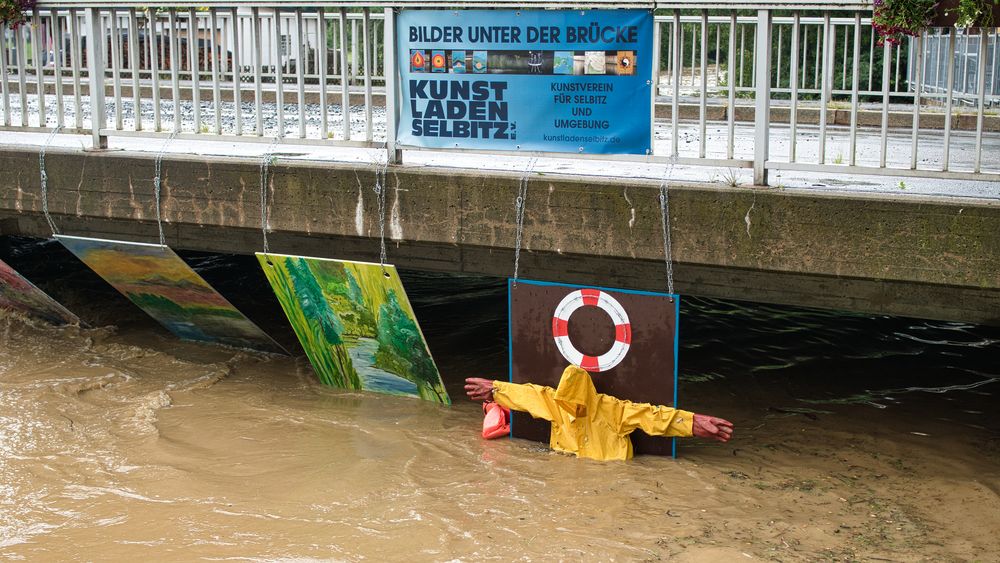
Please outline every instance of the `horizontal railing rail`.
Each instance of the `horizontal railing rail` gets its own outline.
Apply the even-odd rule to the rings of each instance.
[[[1000,181],[1000,41],[995,30],[931,30],[901,45],[879,45],[868,2],[812,2],[808,1],[651,3],[623,2],[289,2],[182,2],[160,9],[140,3],[66,0],[40,3],[30,15],[30,25],[2,32],[0,60],[1,130],[66,132],[92,135],[96,147],[106,146],[108,136],[155,136],[359,147],[383,150],[395,162],[404,151],[420,148],[395,146],[397,69],[393,20],[398,10],[416,8],[655,8],[654,139],[651,155],[640,156],[544,154],[556,157],[630,160],[753,169],[755,183],[767,184],[770,171],[792,170]]]

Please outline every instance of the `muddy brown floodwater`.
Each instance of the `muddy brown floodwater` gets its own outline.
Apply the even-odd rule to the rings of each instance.
[[[685,299],[682,317],[682,407],[724,416],[737,424],[736,440],[727,445],[682,441],[679,460],[643,456],[627,463],[580,460],[549,452],[544,445],[517,440],[480,440],[481,410],[460,396],[463,376],[505,377],[506,298],[503,281],[410,274],[403,277],[455,403],[450,409],[415,400],[320,387],[304,357],[266,356],[176,341],[51,245],[17,239],[0,248],[0,257],[47,281],[41,284],[97,328],[51,328],[8,315],[0,317],[0,558],[31,560],[608,560],[744,561],[751,560],[994,561],[1000,559],[1000,423],[997,405],[1000,371],[1000,331],[982,327]],[[283,342],[295,345],[249,257],[184,256]]]

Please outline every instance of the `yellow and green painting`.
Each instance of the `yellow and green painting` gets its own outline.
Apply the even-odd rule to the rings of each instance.
[[[336,387],[414,397],[446,404],[450,401],[397,272],[393,266],[336,260],[258,253],[257,257],[278,299],[321,382]]]
[[[0,259],[0,309],[12,311],[25,316],[36,318],[54,325],[79,324],[79,319],[72,313],[41,290]]]
[[[57,235],[57,239],[78,258],[128,299],[181,339],[218,344],[281,354],[283,349],[220,294],[167,246]]]

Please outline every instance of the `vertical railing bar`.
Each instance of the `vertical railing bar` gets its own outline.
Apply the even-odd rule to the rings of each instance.
[[[808,35],[809,25],[802,26],[802,60],[806,62],[801,67],[801,77],[797,79],[798,82],[802,88],[806,88],[806,68],[808,64],[808,50],[809,46],[808,39]]]
[[[977,92],[978,96],[977,105],[977,119],[975,149],[975,154],[974,173],[980,173],[981,169],[983,146],[983,134],[985,107],[986,79],[986,68],[988,44],[988,32],[986,27],[979,29],[980,42],[978,59],[977,86]],[[997,36],[996,31],[993,36]]]
[[[730,17],[729,49],[728,66],[729,80],[727,122],[728,127],[727,144],[727,159],[734,159],[735,135],[735,117],[736,109],[735,100],[736,82],[733,76],[735,68],[735,49],[736,41],[735,32],[737,24],[737,19],[736,12],[732,11]]]
[[[8,128],[11,124],[10,87],[8,72],[8,56],[14,49],[10,48],[8,41],[8,29],[4,26],[0,31],[0,40],[2,40],[2,45],[0,49],[0,85],[2,85],[3,107],[3,125]],[[77,108],[77,114],[79,114],[79,108]]]
[[[57,124],[60,128],[65,126],[65,114],[62,73],[63,73],[63,64],[65,60],[63,43],[62,38],[62,26],[57,8],[50,9],[50,30],[53,46],[56,105],[56,116]]]
[[[80,60],[81,56],[78,14],[77,9],[70,9],[69,21],[71,44],[71,62],[73,82],[75,126],[78,130],[83,128],[83,121],[81,83],[81,69]]]
[[[105,85],[105,61],[103,61],[103,49],[96,46],[96,41],[91,43],[92,47],[88,56],[88,71],[91,111],[92,149],[107,149],[107,137],[101,133],[106,124]],[[104,36],[99,7],[87,8],[87,29],[89,37],[95,38]]]
[[[783,26],[775,24],[778,32],[777,43],[776,67],[775,88],[781,89],[782,65],[783,37]]]
[[[656,101],[661,74],[660,70],[661,62],[660,50],[662,37],[661,38],[662,28],[661,23],[654,19],[653,23],[651,79],[649,83],[650,87],[650,132],[649,147],[646,152],[648,156],[656,153]]]
[[[720,77],[720,71],[721,41],[721,35],[723,24],[718,24],[716,27],[716,39],[715,62],[715,70],[716,88],[718,88]]]
[[[162,46],[162,42],[157,29],[157,22],[158,18],[153,8],[147,8],[148,34],[150,65],[153,105],[154,131],[159,133],[162,129],[160,85],[159,79],[160,77],[160,57]]]
[[[232,59],[231,76],[233,87],[233,99],[235,118],[235,133],[238,137],[243,135],[242,87],[242,72],[240,54],[241,44],[240,37],[241,27],[239,21],[238,8],[231,8],[230,12],[230,16],[232,31]],[[259,96],[256,101],[259,105]],[[251,30],[254,28],[251,23]]]
[[[817,27],[816,40],[816,51],[814,65],[814,77],[813,88],[816,89],[820,88],[820,70],[822,66],[821,61],[821,52],[825,62],[826,53],[825,44],[827,40],[826,36],[828,35],[827,25],[824,21],[823,28]]]
[[[825,164],[826,141],[828,96],[830,95],[832,77],[831,75],[832,71],[831,67],[833,37],[832,39],[832,28],[830,18],[830,12],[824,13],[823,34],[822,88],[820,103],[820,116],[819,147],[818,164]]]
[[[136,11],[134,7],[127,8],[128,20],[128,50],[130,70],[131,71],[134,112],[135,117],[133,131],[142,131],[142,116],[141,99],[140,76],[140,53],[138,37],[139,33]]]
[[[188,41],[188,67],[191,83],[192,100],[194,123],[194,134],[201,134],[201,114],[200,91],[199,52],[199,43],[197,35],[197,31],[198,25],[197,21],[198,17],[194,8],[189,8],[188,13],[187,31]]]
[[[934,88],[935,92],[939,91],[941,86],[940,67],[941,69],[941,58],[943,50],[942,47],[943,39],[942,41],[943,33],[939,28],[937,32],[937,37],[935,42],[937,47],[936,54],[936,63],[934,67]],[[925,69],[925,76],[927,76],[927,72]]]
[[[861,37],[861,13],[855,13],[854,34],[854,43],[852,77],[851,104],[849,153],[849,162],[851,166],[856,165],[857,141],[858,114],[860,79],[860,59]]]
[[[261,19],[258,7],[252,7],[253,54],[254,72],[255,117],[256,123],[255,130],[256,136],[263,137],[262,92],[262,57],[261,44],[263,39],[261,25]]]
[[[47,127],[47,116],[45,98],[43,51],[44,47],[44,41],[42,37],[42,30],[40,10],[34,9],[32,17],[33,24],[31,32],[34,49],[34,60],[36,84],[36,95],[38,103],[39,127]],[[24,111],[28,108],[21,108]]]
[[[900,62],[902,58],[902,44],[896,45],[895,70],[895,84],[894,91],[899,92],[900,90]],[[911,39],[911,45],[912,43],[912,37]]]
[[[281,10],[277,7],[274,7],[273,24],[273,32],[274,44],[272,50],[274,58],[274,71],[276,92],[275,99],[276,100],[278,137],[284,139],[286,130],[284,116],[284,61],[282,55]]]
[[[755,113],[754,128],[755,132],[753,173],[754,177],[754,185],[768,185],[768,174],[767,163],[769,159],[770,127],[771,69],[771,59],[772,47],[771,43],[772,21],[772,14],[770,9],[759,9],[757,13],[757,21],[755,33],[755,49],[756,71],[758,75],[756,79],[757,86],[755,94]]]
[[[701,75],[699,109],[699,158],[705,158],[706,154],[707,110],[707,94],[708,82],[707,63],[708,41],[708,10],[703,8],[701,16],[701,24],[700,67]]]
[[[926,32],[921,32],[916,39],[916,58],[914,84],[914,100],[912,126],[911,157],[910,168],[915,170],[917,167],[918,137],[920,118],[921,88],[921,84],[923,76],[923,40]]]
[[[110,26],[110,35],[111,61],[114,97],[115,102],[114,117],[115,130],[123,130],[123,125],[121,69],[122,61],[120,43],[120,33],[116,8],[110,8],[108,17]]]
[[[363,55],[365,119],[366,135],[365,140],[369,142],[373,141],[372,79],[372,71],[371,58],[374,54],[374,45],[369,43],[370,36],[369,32],[371,24],[370,19],[370,9],[366,6],[363,10],[363,32],[362,39]],[[655,100],[656,83],[654,83],[654,98]],[[655,105],[654,107],[654,119],[655,117]]]
[[[329,137],[328,125],[328,94],[327,90],[328,74],[328,24],[325,15],[325,9],[320,9],[318,23],[319,65],[319,91],[320,107],[321,129],[321,138],[326,139]]]
[[[680,56],[679,60],[681,65],[683,64],[684,56],[684,37],[683,24],[679,22],[678,26],[680,30],[680,40],[679,44]],[[678,81],[683,81],[683,67],[681,66],[679,71],[677,75]]]
[[[212,82],[212,90],[214,114],[214,131],[215,135],[221,135],[222,131],[221,124],[221,110],[223,102],[221,98],[220,75],[220,60],[222,56],[217,37],[220,32],[218,21],[217,8],[209,7],[209,26],[208,33],[211,62]],[[239,104],[236,102],[235,107],[237,114],[239,111]]]
[[[790,108],[789,121],[790,125],[789,140],[789,162],[796,162],[797,134],[798,83],[797,70],[799,62],[800,12],[794,11],[793,18],[791,44],[791,56],[789,74],[790,90]]]
[[[386,141],[387,163],[396,164],[402,162],[402,151],[396,148],[396,139],[398,123],[398,117],[396,109],[397,104],[398,86],[397,81],[398,77],[395,47],[395,19],[393,7],[383,8],[383,18],[384,24],[383,37],[386,41],[383,50],[384,61],[383,74],[386,86],[385,90],[386,94],[385,102],[387,126]]]
[[[20,26],[14,30],[16,45],[20,108],[22,127],[26,127],[30,124],[28,122],[27,81],[26,71],[27,63],[27,45],[24,37],[26,32],[25,26]]]
[[[296,34],[296,60],[298,104],[299,130],[299,138],[305,139],[306,135],[305,91],[304,64],[304,53],[303,16],[301,8],[296,8],[295,12]]]
[[[956,28],[952,27],[949,32],[948,49],[948,64],[946,78],[946,100],[945,115],[942,166],[942,170],[946,172],[949,168],[950,158],[950,143],[952,124],[952,117],[955,71],[955,61],[957,48],[956,33]]]
[[[679,133],[678,129],[679,121],[679,103],[682,51],[683,47],[682,42],[682,31],[680,21],[680,10],[675,8],[672,30],[672,44],[673,66],[671,110],[671,157],[676,158],[679,154]]]
[[[956,80],[962,85],[962,89],[960,90],[960,94],[967,94],[966,84],[967,86],[968,68],[968,62],[969,58],[968,54],[969,46],[969,31],[967,27],[963,31],[963,46],[962,59],[963,59],[961,80]]]
[[[883,72],[882,107],[880,145],[880,167],[884,169],[887,165],[888,133],[889,113],[890,87],[890,78],[892,54],[892,45],[886,41],[883,48]]]
[[[846,28],[844,31],[844,45],[842,61],[842,74],[841,89],[846,91],[847,85],[847,68],[849,39],[849,35]]]
[[[753,34],[751,43],[752,47],[751,72],[751,87],[756,89],[757,85],[756,81],[757,79],[757,66],[758,56],[757,52],[758,44],[757,40],[759,28],[755,25],[752,29]]]
[[[740,25],[740,47],[739,54],[740,52],[739,71],[739,86],[742,88],[744,85],[744,78],[743,80],[744,72],[745,46],[745,34],[746,26],[741,24]]]
[[[174,109],[173,132],[180,132],[182,128],[182,117],[179,82],[179,67],[182,62],[180,58],[180,50],[176,12],[173,7],[168,10],[168,24],[170,28],[170,60],[171,78],[172,98]]]
[[[692,33],[691,64],[691,88],[694,89],[696,82],[696,78],[695,74],[696,70],[697,40],[698,27],[692,23],[691,29]]]
[[[342,7],[339,10],[340,62],[341,100],[341,110],[343,121],[343,128],[344,140],[350,140],[351,136],[350,107],[349,78],[349,71],[346,51],[348,47],[346,32],[346,8]]]
[[[868,82],[867,91],[871,92],[873,88],[874,55],[875,49],[875,31],[874,27],[869,27],[870,38],[869,53]]]
[[[350,83],[354,84],[357,78],[358,54],[357,55],[358,48],[357,41],[358,35],[357,28],[358,20],[354,19],[351,19],[350,35],[351,37],[350,44],[351,48],[350,55],[350,75],[351,79]]]

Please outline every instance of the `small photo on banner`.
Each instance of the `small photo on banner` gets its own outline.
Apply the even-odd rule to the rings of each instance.
[[[509,297],[510,381],[514,383],[533,383],[555,388],[564,369],[572,363],[589,371],[598,392],[629,401],[676,407],[677,381],[677,328],[679,309],[679,296],[669,294],[582,286],[525,280],[509,281]],[[512,434],[516,437],[548,442],[551,424],[523,413],[513,413]],[[673,455],[674,439],[649,436],[638,430],[631,435],[635,453]]]
[[[159,245],[56,235],[57,240],[92,270],[141,309],[179,338],[192,341],[217,344],[272,353],[285,353],[284,349],[239,311],[168,247]]]
[[[395,267],[368,263],[284,255],[258,253],[257,257],[272,288],[320,381],[329,386],[412,397],[445,404],[451,403]]]
[[[79,318],[25,278],[0,259],[0,309],[14,312],[29,317],[35,318],[54,325],[61,325],[80,324]]]

